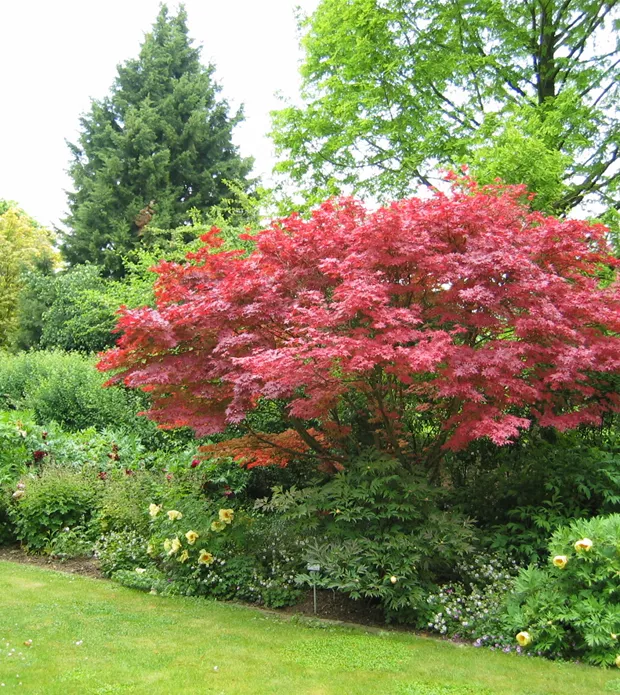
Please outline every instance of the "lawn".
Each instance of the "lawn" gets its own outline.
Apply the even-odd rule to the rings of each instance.
[[[345,628],[307,619],[291,620],[247,607],[195,599],[158,597],[129,590],[112,583],[0,561],[0,680],[5,690],[48,695],[82,693],[208,694],[349,695],[377,693],[384,695],[597,695],[620,691],[620,673],[571,664],[550,663],[541,659],[503,654],[395,632],[371,632],[358,628]]]

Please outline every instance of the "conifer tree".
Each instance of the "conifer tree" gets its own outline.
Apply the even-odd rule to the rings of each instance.
[[[225,182],[236,181],[246,191],[253,160],[241,157],[232,140],[232,129],[242,118],[241,111],[231,116],[227,102],[218,97],[219,87],[213,80],[214,67],[200,64],[200,49],[193,46],[188,34],[186,11],[182,5],[175,16],[163,4],[152,30],[146,35],[138,57],[119,66],[117,77],[109,95],[101,100],[93,100],[91,110],[81,118],[81,131],[77,144],[69,144],[73,157],[69,170],[75,189],[69,193],[69,215],[65,221],[70,230],[64,237],[63,251],[70,264],[89,262],[102,266],[105,274],[119,277],[124,274],[123,256],[145,241],[144,227],[150,222],[162,230],[177,227],[190,222],[189,209],[205,210],[235,196]]]

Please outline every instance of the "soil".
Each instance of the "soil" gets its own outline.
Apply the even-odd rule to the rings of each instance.
[[[379,607],[367,601],[351,599],[334,591],[324,590],[317,590],[317,611],[314,613],[314,600],[312,591],[307,592],[300,602],[292,606],[277,610],[277,612],[289,615],[301,615],[368,626],[381,627],[385,626],[385,621],[383,613]]]
[[[98,561],[94,558],[78,557],[80,558],[63,558],[44,555],[30,555],[26,553],[18,546],[9,546],[7,547],[0,547],[0,560],[40,566],[48,569],[100,579],[105,578],[99,568]]]

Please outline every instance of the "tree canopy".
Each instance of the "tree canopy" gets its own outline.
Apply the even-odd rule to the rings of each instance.
[[[241,111],[230,116],[227,102],[218,96],[220,88],[213,80],[214,67],[200,64],[200,49],[194,47],[188,35],[187,16],[183,6],[172,16],[163,4],[152,30],[146,36],[138,57],[118,66],[118,75],[109,95],[101,100],[93,100],[90,112],[81,118],[81,132],[77,143],[70,145],[73,158],[69,171],[75,188],[69,194],[69,216],[65,221],[71,231],[64,238],[63,251],[70,264],[89,262],[102,266],[106,274],[121,276],[124,271],[122,256],[144,242],[144,228],[150,222],[162,229],[170,229],[190,223],[190,209],[204,211],[234,196],[226,181],[234,181],[246,191],[253,160],[241,157],[232,141],[232,129],[242,118]]]
[[[53,238],[51,232],[41,226],[13,203],[0,200],[0,347],[6,347],[13,339],[18,326],[18,299],[23,282],[23,274],[30,269],[39,268],[52,268],[56,261],[56,253],[53,247]]]
[[[191,426],[199,436],[222,431],[231,423],[248,428],[242,441],[224,443],[227,452],[252,463],[283,462],[306,451],[334,463],[370,444],[409,464],[436,465],[446,448],[459,449],[482,437],[501,445],[513,441],[533,423],[565,429],[599,421],[605,412],[620,408],[620,397],[599,376],[620,369],[620,304],[617,282],[601,282],[601,268],[619,265],[608,249],[603,226],[552,218],[523,206],[524,187],[479,189],[471,182],[449,195],[437,193],[432,199],[407,199],[370,213],[352,199],[326,202],[307,221],[294,214],[255,236],[255,252],[221,251],[217,228],[203,237],[206,245],[184,264],[162,262],[157,270],[156,307],[122,312],[118,347],[105,354],[99,368],[120,370],[112,380],[149,391],[153,405],[148,415],[166,427]],[[253,430],[248,418],[265,398],[283,403],[285,431],[272,436]]]
[[[275,114],[274,140],[285,159],[278,167],[315,190],[333,192],[346,183],[358,191],[391,197],[404,195],[420,184],[432,186],[438,168],[472,164],[472,174],[484,183],[499,177],[509,183],[524,183],[537,194],[537,207],[561,215],[585,201],[600,201],[607,207],[618,207],[620,128],[617,107],[620,87],[619,4],[617,0],[361,0],[322,0],[314,14],[304,23],[303,106],[287,108]]]

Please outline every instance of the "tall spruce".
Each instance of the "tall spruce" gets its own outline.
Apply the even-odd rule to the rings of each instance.
[[[123,256],[145,242],[144,227],[150,223],[163,230],[188,224],[192,207],[204,211],[235,196],[225,182],[234,181],[248,191],[252,159],[242,157],[232,142],[232,129],[242,118],[241,110],[231,116],[226,101],[218,97],[219,87],[213,80],[214,66],[200,64],[200,50],[188,36],[187,15],[183,6],[173,16],[163,4],[152,30],[146,36],[138,58],[120,65],[111,93],[102,100],[93,100],[91,110],[80,119],[81,131],[77,144],[69,144],[73,156],[69,171],[75,188],[68,194],[70,215],[64,220],[70,230],[63,238],[63,251],[70,264],[89,262],[102,266],[104,274],[120,277],[124,274]]]

